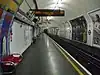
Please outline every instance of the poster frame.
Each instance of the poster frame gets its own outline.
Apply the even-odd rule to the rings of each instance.
[[[70,21],[78,18],[83,16],[85,19],[87,23],[87,20],[84,14],[82,14],[80,15],[70,19],[67,21],[71,26],[72,28],[72,23],[71,25]],[[83,44],[88,45],[88,41],[85,43],[80,41],[74,40],[72,39],[73,37],[73,35],[71,34],[71,40],[72,40],[79,43]],[[88,22],[87,24],[87,39],[88,37]],[[71,30],[72,32],[71,33],[73,32],[73,30]]]
[[[96,13],[94,12],[100,11],[100,8],[97,8],[88,12],[87,13],[88,16],[91,21],[92,27],[93,28],[93,22],[90,16],[91,13]],[[94,37],[94,31],[93,29],[92,39],[92,46],[100,48],[100,45],[94,44],[93,39],[94,41],[93,35]]]

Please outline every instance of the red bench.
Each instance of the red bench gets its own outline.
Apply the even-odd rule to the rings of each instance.
[[[1,60],[0,61],[3,74],[10,74],[14,72],[16,68],[16,67],[22,60],[22,55],[18,54],[11,54],[7,56],[3,56]]]

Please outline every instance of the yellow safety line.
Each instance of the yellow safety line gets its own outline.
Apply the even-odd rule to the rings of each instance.
[[[79,74],[80,75],[84,75],[76,65],[71,61],[61,49],[58,50],[63,54],[63,55],[70,63]],[[55,45],[58,47],[59,47],[56,43]]]

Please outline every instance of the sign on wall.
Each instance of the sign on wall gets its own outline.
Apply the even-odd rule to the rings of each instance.
[[[10,31],[9,30],[11,26],[11,23],[13,18],[13,14],[12,14],[8,12],[5,13],[7,14],[5,14],[2,26],[2,31],[1,35],[2,33],[2,38],[1,42],[2,44],[2,48],[1,46],[2,50],[2,52],[4,52],[6,51],[6,53],[1,53],[4,54],[9,54],[10,50],[9,44],[10,46],[10,42],[9,39],[10,41],[9,37],[9,33]],[[5,49],[7,50],[4,51],[3,50]],[[6,48],[4,48],[5,46]]]
[[[8,55],[10,52],[10,33],[12,28],[13,18],[14,17],[17,10],[19,6],[14,0],[0,0],[0,55]]]
[[[100,9],[98,9],[93,11],[89,13],[88,13],[92,21],[93,25],[93,44],[98,45],[100,46]]]
[[[79,42],[87,43],[87,23],[85,18],[83,17],[85,16],[82,16],[75,19],[71,20],[70,21],[70,22],[72,26],[72,40],[81,41]]]

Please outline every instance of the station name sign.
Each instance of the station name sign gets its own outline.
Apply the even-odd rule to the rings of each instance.
[[[64,16],[65,14],[64,10],[58,10],[46,9],[42,9],[34,10],[36,9],[31,9],[32,13],[36,15],[34,16]]]

